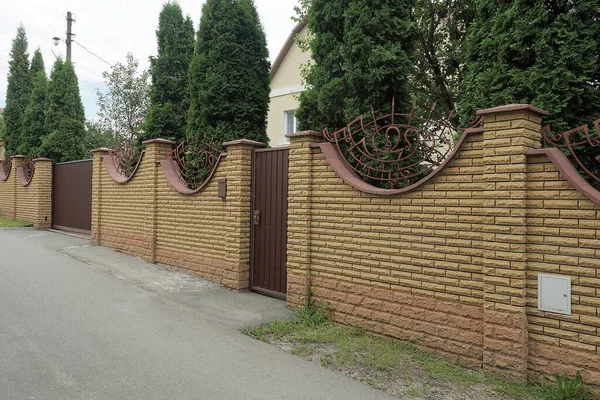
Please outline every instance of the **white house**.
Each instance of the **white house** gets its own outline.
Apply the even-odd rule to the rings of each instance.
[[[270,110],[268,114],[267,131],[271,147],[275,147],[279,145],[284,145],[289,142],[283,135],[296,132],[296,120],[294,114],[299,105],[297,97],[304,89],[302,83],[301,72],[302,66],[308,63],[312,57],[310,51],[303,51],[295,40],[298,35],[306,35],[308,29],[304,23],[300,23],[295,27],[272,65],[271,74]]]

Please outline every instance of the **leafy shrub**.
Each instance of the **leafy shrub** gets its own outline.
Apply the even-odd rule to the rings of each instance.
[[[327,306],[318,303],[314,300],[312,292],[309,293],[307,301],[303,309],[296,310],[295,315],[300,325],[313,328],[331,321],[331,308]]]
[[[579,371],[573,379],[571,379],[566,375],[555,374],[555,386],[557,393],[556,400],[583,400],[588,398],[591,388],[583,383],[583,379]]]

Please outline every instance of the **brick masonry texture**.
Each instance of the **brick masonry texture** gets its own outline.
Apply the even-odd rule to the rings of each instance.
[[[527,309],[530,344],[530,354],[529,365],[531,370],[540,373],[566,372],[571,373],[579,369],[587,382],[600,386],[600,207],[572,189],[560,176],[553,164],[545,156],[533,156],[528,159],[528,188],[527,211],[528,230]],[[572,276],[572,316],[537,311],[537,276],[539,272]]]
[[[35,171],[31,182],[27,185],[23,185],[17,176],[17,169],[22,166],[23,158],[13,158],[11,173],[6,181],[0,181],[0,215],[12,219],[25,220],[33,224],[36,229],[47,229],[51,227],[52,209],[52,161],[44,159],[35,160]]]
[[[526,153],[541,147],[540,123],[543,111],[522,105],[479,111],[485,120],[484,128],[470,133],[449,163],[438,174],[414,190],[391,196],[368,194],[355,189],[339,177],[315,143],[323,139],[313,133],[292,135],[289,156],[287,298],[290,306],[302,306],[311,291],[317,300],[332,305],[335,320],[416,343],[452,360],[519,379],[581,370],[587,383],[600,384],[600,206],[578,192],[562,177],[548,156]],[[160,165],[173,146],[162,140],[149,144],[136,174],[128,182],[120,184],[112,179],[101,157],[108,157],[107,151],[94,152],[92,224],[92,240],[144,258],[189,270],[232,288],[243,290],[249,287],[252,144],[234,141],[210,182],[198,194],[184,195],[170,187]],[[541,272],[565,275],[572,277],[572,316],[537,311],[537,275]],[[217,178],[227,178],[228,197],[219,200]]]
[[[446,357],[519,379],[550,373],[582,371],[588,383],[600,385],[600,206],[577,192],[558,172],[547,156],[525,156],[526,151],[541,147],[541,114],[536,109],[507,107],[501,110],[484,110],[485,127],[482,133],[471,133],[455,156],[440,173],[416,189],[394,196],[371,195],[356,190],[338,177],[319,149],[310,145],[321,139],[314,135],[298,135],[291,138],[290,153],[288,243],[288,303],[294,306],[302,306],[311,290],[316,300],[333,305],[335,320],[410,341],[431,349]],[[537,311],[537,275],[539,271],[567,275],[573,279],[573,316],[565,316]]]
[[[228,155],[219,165],[213,178],[198,194],[190,195],[181,194],[174,190],[165,177],[159,162],[166,159],[172,148],[170,144],[160,143],[150,143],[147,147],[138,170],[131,180],[123,184],[116,183],[105,168],[102,157],[110,157],[105,151],[94,152],[92,215],[92,239],[95,243],[112,247],[148,260],[186,269],[208,279],[213,280],[233,289],[244,290],[249,288],[250,227],[250,194],[252,145],[242,143],[228,146]],[[228,194],[225,200],[218,198],[218,177],[227,179]]]

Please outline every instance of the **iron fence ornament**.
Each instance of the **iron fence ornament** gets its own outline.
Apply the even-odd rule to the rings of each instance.
[[[35,172],[35,164],[32,158],[28,157],[26,158],[25,158],[22,165],[23,175],[27,183],[30,183],[32,179]]]
[[[595,136],[590,135],[590,127],[586,124],[559,134],[553,133],[549,125],[543,126],[542,131],[543,143],[544,147],[549,148],[555,147],[567,153],[567,155],[579,168],[589,178],[596,182],[596,187],[600,182],[600,118],[594,121]],[[593,167],[584,160],[582,153],[586,151],[595,151],[591,149],[595,149],[598,154],[596,157],[592,156],[597,163],[595,171],[590,168]],[[583,138],[577,138],[575,135],[583,133]]]
[[[434,119],[435,103],[426,117],[416,116],[416,102],[413,102],[410,113],[404,114],[395,112],[395,100],[392,100],[391,113],[378,117],[372,107],[370,115],[362,115],[343,128],[332,133],[326,128],[323,132],[325,140],[334,144],[354,172],[364,181],[374,186],[392,189],[403,188],[431,174],[447,159],[454,149],[454,135],[459,130],[450,124],[452,113],[445,119]],[[482,123],[481,119],[472,121],[474,126]]]
[[[170,158],[177,166],[177,170],[179,178],[189,189],[194,190],[201,188],[212,175],[214,171],[217,167],[222,153],[221,149],[213,143],[213,139],[209,138],[205,135],[204,140],[196,142],[186,143],[182,142],[171,152]]]
[[[142,152],[138,151],[133,144],[128,141],[119,141],[116,145],[108,154],[114,159],[114,163],[118,173],[122,176],[128,179],[134,174],[141,160]]]
[[[12,161],[10,158],[6,158],[2,160],[2,165],[4,174],[7,178],[11,175],[10,174],[12,167]]]

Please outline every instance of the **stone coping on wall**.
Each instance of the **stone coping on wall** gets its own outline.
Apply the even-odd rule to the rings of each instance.
[[[549,112],[545,110],[529,104],[511,104],[507,105],[478,110],[476,111],[476,115],[481,116],[500,113],[505,113],[519,111],[527,111],[543,116],[548,116]]]
[[[600,205],[600,192],[584,179],[576,169],[566,155],[556,148],[546,148],[542,149],[527,150],[525,154],[530,156],[541,155],[547,156],[560,173],[564,179],[566,179],[571,186],[580,193],[595,203]]]
[[[126,176],[121,173],[118,168],[117,164],[116,157],[113,155],[108,154],[102,157],[104,161],[107,170],[112,179],[117,183],[124,184],[130,181],[136,174],[140,166],[145,155],[145,151],[141,151],[138,161],[135,167],[130,176]]]
[[[338,176],[351,186],[362,192],[371,194],[389,196],[404,193],[412,190],[422,185],[440,173],[459,151],[465,141],[470,135],[483,133],[483,128],[467,128],[462,134],[451,154],[433,171],[417,182],[403,188],[397,189],[386,189],[376,187],[367,183],[356,174],[346,160],[335,147],[332,143],[315,143],[310,146],[319,148],[327,160]],[[302,133],[289,137],[316,136],[312,132]]]
[[[221,153],[214,167],[209,176],[202,185],[202,186],[194,190],[189,188],[181,178],[178,169],[177,163],[170,159],[161,160],[160,163],[166,178],[174,190],[181,194],[188,195],[193,195],[199,193],[212,179],[220,162],[226,159],[228,153]],[[129,182],[136,174],[141,164],[146,151],[144,149],[141,153],[135,168],[130,176],[124,176],[119,170],[115,156],[110,154],[112,150],[107,148],[99,148],[90,151],[92,154],[97,153],[107,153],[102,156],[106,168],[110,176],[116,183],[125,184]],[[242,145],[258,148],[267,146],[263,143],[246,139],[241,139],[233,141],[224,142],[223,146],[228,147]],[[152,145],[176,145],[175,141],[157,138],[142,142],[145,146]]]
[[[111,149],[109,148],[98,148],[90,151],[91,154],[98,153],[107,153],[111,151]]]
[[[291,133],[284,135],[287,138],[306,137],[308,137],[323,138],[324,134],[316,131],[308,130],[310,131],[305,131],[293,133]]]
[[[261,148],[266,146],[264,143],[246,139],[241,139],[239,140],[231,141],[223,143],[223,146],[228,147],[240,145],[244,145],[256,147]]]
[[[227,157],[227,153],[221,153],[218,158],[212,170],[200,187],[196,189],[191,189],[182,179],[177,162],[171,159],[167,159],[159,161],[166,179],[173,189],[179,193],[185,195],[194,195],[199,193],[210,183],[222,160],[223,162]]]
[[[159,139],[152,139],[141,142],[145,145],[152,144],[163,144],[172,145],[176,144],[176,142],[171,140],[158,138]]]

